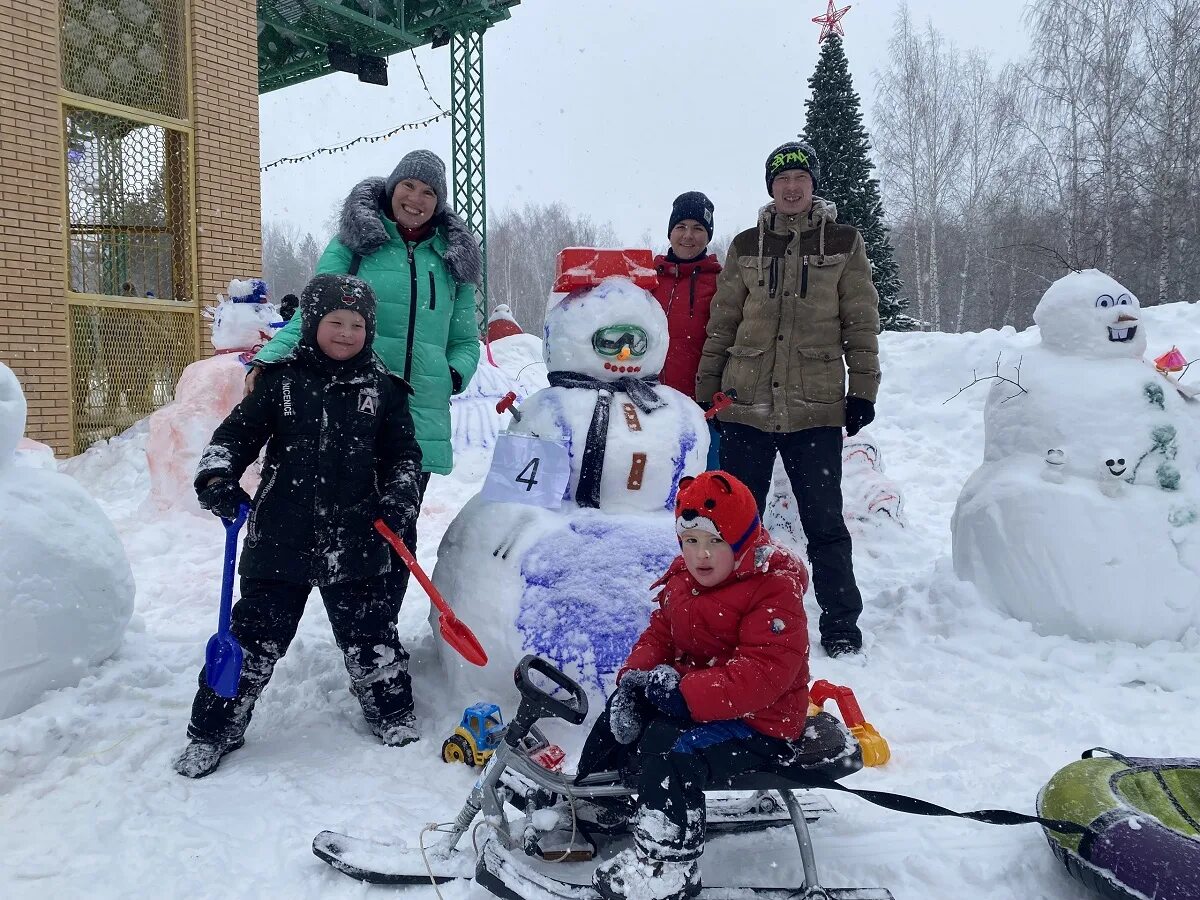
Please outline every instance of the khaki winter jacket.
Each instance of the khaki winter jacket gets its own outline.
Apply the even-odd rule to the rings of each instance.
[[[696,399],[708,402],[718,390],[737,390],[737,401],[720,414],[720,420],[748,425],[768,432],[787,432],[822,426],[843,427],[847,393],[875,402],[880,380],[878,353],[878,299],[862,237],[853,226],[836,223],[836,206],[816,197],[809,217],[777,215],[773,202],[760,211],[758,226],[739,233],[733,241],[714,298],[697,379]]]

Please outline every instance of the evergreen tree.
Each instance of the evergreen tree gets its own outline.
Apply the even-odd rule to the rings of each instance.
[[[869,155],[870,143],[862,123],[859,97],[854,88],[840,37],[832,33],[822,43],[820,56],[809,84],[811,94],[806,103],[806,124],[802,138],[816,151],[820,164],[819,195],[837,204],[839,219],[857,227],[862,234],[873,272],[873,281],[878,292],[881,323],[884,330],[907,331],[917,327],[918,322],[904,312],[910,301],[902,295],[902,287],[887,230],[883,222],[883,208],[878,179],[872,177],[872,165]]]

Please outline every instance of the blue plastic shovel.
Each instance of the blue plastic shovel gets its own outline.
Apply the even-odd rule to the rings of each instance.
[[[208,641],[206,649],[206,680],[209,687],[221,697],[232,698],[236,696],[243,659],[243,650],[230,630],[230,626],[237,543],[237,536],[249,513],[249,505],[242,504],[235,519],[229,520],[222,518],[226,531],[223,575],[218,630]]]

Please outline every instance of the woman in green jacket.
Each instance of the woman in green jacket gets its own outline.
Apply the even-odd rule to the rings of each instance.
[[[316,273],[353,274],[372,285],[378,299],[375,351],[387,367],[411,387],[410,408],[422,454],[422,498],[431,473],[449,474],[453,465],[449,400],[471,381],[479,360],[479,343],[475,317],[475,291],[482,278],[482,254],[479,242],[463,220],[446,206],[446,179],[444,162],[430,150],[416,150],[405,155],[388,178],[369,178],[354,186],[343,205],[337,238],[332,239],[318,262]],[[265,363],[288,355],[298,341],[300,317],[296,315],[255,357]],[[398,610],[408,582],[407,567],[394,562],[392,595]],[[416,521],[401,536],[415,553]],[[253,388],[253,369],[247,385]]]

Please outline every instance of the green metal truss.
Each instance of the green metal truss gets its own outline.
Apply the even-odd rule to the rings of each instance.
[[[452,171],[454,202],[457,211],[480,238],[484,256],[483,284],[476,294],[477,321],[481,335],[487,326],[487,278],[484,99],[483,35],[483,30],[454,34],[451,39]]]
[[[442,46],[449,43],[453,34],[480,33],[511,16],[509,10],[521,0],[257,0],[259,91],[264,93],[334,72],[329,56],[330,45],[346,49],[355,57],[385,57],[427,44]]]

